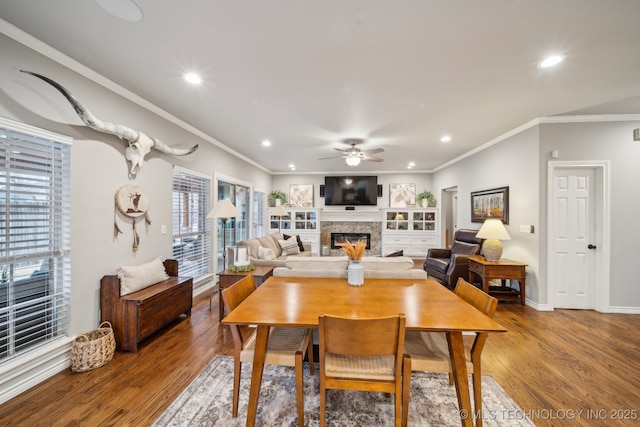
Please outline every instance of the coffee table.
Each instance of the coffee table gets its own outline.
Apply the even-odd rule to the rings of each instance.
[[[222,290],[231,286],[241,279],[248,276],[252,276],[256,286],[260,286],[266,279],[272,276],[273,272],[274,266],[265,266],[261,265],[250,271],[244,272],[234,272],[229,269],[226,269],[218,274],[219,278],[218,294],[219,298],[219,321],[222,321],[224,314],[224,307],[221,295]]]

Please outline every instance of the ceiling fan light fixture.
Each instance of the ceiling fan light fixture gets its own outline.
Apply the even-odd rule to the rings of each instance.
[[[350,156],[346,158],[346,164],[349,166],[356,166],[360,164],[361,160],[359,156]]]

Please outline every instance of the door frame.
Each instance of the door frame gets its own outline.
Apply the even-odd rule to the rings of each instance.
[[[583,161],[548,161],[547,188],[547,283],[548,304],[551,309],[555,308],[554,300],[556,285],[553,281],[553,268],[554,240],[553,232],[554,228],[553,207],[553,177],[555,172],[560,169],[586,168],[593,169],[595,174],[594,191],[595,233],[594,237],[597,247],[595,258],[595,310],[599,312],[610,312],[610,196],[610,161],[606,160],[594,161],[587,160]]]

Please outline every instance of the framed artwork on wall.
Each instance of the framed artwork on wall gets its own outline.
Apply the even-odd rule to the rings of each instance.
[[[488,219],[500,219],[504,224],[508,224],[509,214],[509,187],[502,187],[493,189],[471,192],[471,221],[481,223]]]
[[[289,191],[289,206],[294,207],[313,207],[313,184],[291,184]]]
[[[398,207],[402,208],[411,205],[415,205],[416,195],[416,184],[390,184],[389,201],[390,207]]]

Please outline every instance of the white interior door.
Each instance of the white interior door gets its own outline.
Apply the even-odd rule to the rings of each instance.
[[[554,291],[553,299],[555,308],[590,309],[595,308],[595,273],[597,245],[595,227],[596,222],[595,211],[595,171],[591,168],[556,168],[552,177],[552,227],[553,250],[551,272]]]

